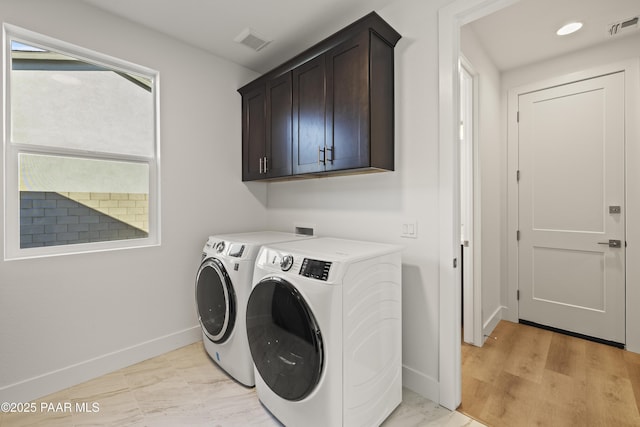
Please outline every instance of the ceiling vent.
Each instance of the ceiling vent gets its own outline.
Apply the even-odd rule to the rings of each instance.
[[[255,51],[259,51],[271,42],[258,34],[250,28],[246,28],[233,40],[236,42],[242,44],[254,50]]]
[[[639,28],[638,23],[639,19],[636,15],[636,17],[630,18],[625,20],[610,24],[607,28],[607,34],[612,37],[628,33]]]

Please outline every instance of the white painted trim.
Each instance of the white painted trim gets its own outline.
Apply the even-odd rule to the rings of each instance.
[[[439,344],[439,404],[451,410],[455,410],[461,402],[461,344],[459,269],[453,269],[453,258],[459,258],[459,209],[457,199],[459,199],[458,168],[458,147],[456,130],[458,121],[458,98],[457,65],[459,54],[459,30],[456,13],[459,9],[457,5],[468,2],[460,0],[439,10],[439,64],[440,68],[439,81],[440,118],[439,167],[439,205],[440,217],[439,221],[440,269],[439,277],[440,299],[439,329],[440,333]]]
[[[493,331],[502,318],[503,306],[499,306],[494,312],[485,323],[483,326],[483,336],[484,338],[492,336]]]
[[[459,258],[459,192],[458,171],[459,157],[456,131],[458,120],[458,93],[457,72],[459,53],[459,35],[461,26],[516,2],[518,0],[457,0],[439,9],[438,19],[439,25],[439,132],[439,225],[440,267],[439,288],[440,292],[439,339],[439,404],[454,411],[461,402],[461,383],[460,278],[459,269],[453,269],[453,258]]]
[[[626,350],[640,354],[640,311],[638,307],[640,303],[640,289],[638,285],[640,278],[640,264],[636,260],[640,259],[640,159],[640,122],[638,118],[640,114],[640,58],[636,58],[627,64],[625,71],[626,111],[625,125],[626,129],[626,163],[625,167],[626,173],[626,204],[627,210],[626,237],[627,241],[626,258]],[[629,164],[631,159],[635,160],[634,164]],[[636,219],[633,223],[630,218]]]
[[[640,218],[640,169],[636,161],[640,158],[640,125],[636,119],[640,114],[640,59],[635,59],[617,62],[555,77],[513,88],[508,90],[508,133],[507,138],[508,152],[508,296],[505,319],[518,323],[518,302],[516,298],[518,287],[518,246],[516,240],[518,209],[518,189],[515,176],[518,165],[518,128],[516,119],[519,95],[531,92],[621,71],[625,71],[625,156],[626,206],[627,210],[626,237],[628,245],[626,251],[626,349],[640,354],[640,312],[636,309],[640,302],[640,288],[636,285],[640,276],[640,265],[632,260],[640,259],[640,220],[631,222],[631,218]],[[635,164],[628,163],[636,160]]]
[[[505,319],[517,323],[519,318],[517,295],[518,285],[518,254],[517,231],[519,226],[518,215],[518,184],[516,178],[519,167],[519,153],[517,139],[514,144],[512,140],[517,134],[518,130],[517,118],[518,102],[518,95],[509,90],[507,98],[507,294]]]
[[[438,400],[439,392],[439,385],[437,380],[423,373],[409,367],[403,365],[402,372],[402,385],[407,388],[435,402]]]
[[[134,364],[190,344],[202,339],[202,328],[198,325],[170,334],[72,365],[12,384],[0,388],[0,402],[28,402],[49,394]]]

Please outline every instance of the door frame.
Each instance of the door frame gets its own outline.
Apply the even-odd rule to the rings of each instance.
[[[460,55],[460,27],[468,23],[515,3],[520,0],[456,0],[438,9],[439,103],[439,231],[439,384],[439,404],[453,411],[461,404],[461,354],[460,269],[456,268],[460,255],[460,217],[459,152],[458,133],[459,116],[458,60]]]
[[[517,295],[518,287],[518,246],[516,234],[519,227],[518,220],[518,186],[516,178],[519,156],[517,115],[518,105],[518,98],[521,94],[623,71],[625,75],[625,164],[629,166],[629,159],[640,158],[640,127],[634,119],[640,116],[640,111],[638,99],[640,94],[640,58],[636,58],[565,74],[514,88],[508,90],[507,111],[507,221],[508,225],[507,236],[507,265],[508,275],[507,304],[503,312],[503,319],[518,323],[519,315]],[[634,247],[634,242],[640,242],[640,221],[630,221],[630,218],[640,218],[640,197],[635,195],[640,194],[640,165],[625,167],[625,185],[626,223],[627,259],[637,259],[640,255],[640,247]],[[640,290],[638,286],[626,286],[626,347],[629,351],[640,352],[640,314],[636,308],[640,301]],[[635,283],[640,276],[640,268],[632,263],[627,262],[625,271],[626,283]]]

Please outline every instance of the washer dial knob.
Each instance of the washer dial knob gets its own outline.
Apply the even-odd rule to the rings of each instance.
[[[225,248],[225,244],[222,240],[215,245],[215,249],[217,253],[221,253]]]
[[[291,269],[294,260],[292,255],[284,255],[280,263],[280,268],[281,266],[282,271],[288,271]]]

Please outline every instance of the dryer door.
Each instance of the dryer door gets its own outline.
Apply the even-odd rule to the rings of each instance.
[[[233,329],[236,315],[236,301],[235,294],[231,280],[222,262],[215,258],[207,258],[201,265],[198,271],[196,281],[196,302],[199,316],[199,320],[205,335],[212,341],[216,343],[221,343],[227,340]]]
[[[313,391],[320,379],[324,361],[322,336],[316,321],[308,305],[298,290],[287,281],[273,276],[259,282],[254,288],[249,299],[247,309],[247,332],[251,354],[255,365],[261,377],[273,392],[285,399],[295,401],[303,399]]]

